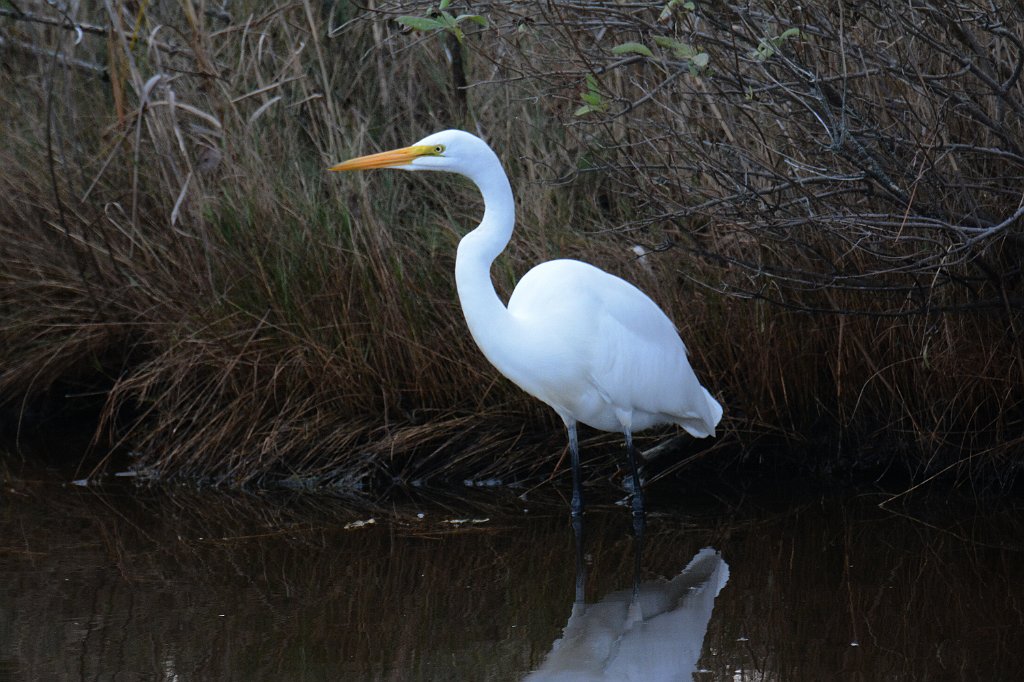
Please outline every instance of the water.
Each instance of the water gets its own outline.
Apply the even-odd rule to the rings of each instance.
[[[588,606],[573,608],[574,558],[567,508],[561,500],[523,502],[495,489],[470,499],[431,500],[373,507],[308,496],[231,495],[209,491],[77,487],[49,480],[6,482],[0,500],[0,680],[494,680],[627,679],[621,671],[640,662],[643,680],[1017,680],[1024,637],[1024,546],[1020,510],[1007,502],[988,509],[942,501],[879,510],[880,496],[715,502],[693,500],[686,509],[655,500],[643,562],[644,595],[640,611],[630,610],[633,559],[629,513],[622,507],[593,508],[587,514]],[[591,671],[586,676],[551,676],[571,665]],[[676,577],[676,594],[663,586]]]

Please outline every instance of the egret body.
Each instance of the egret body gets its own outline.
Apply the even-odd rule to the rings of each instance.
[[[714,435],[723,408],[701,385],[687,359],[687,351],[672,322],[649,297],[627,281],[581,261],[562,259],[540,263],[521,278],[506,306],[496,293],[489,267],[510,241],[514,225],[514,200],[509,181],[496,154],[482,139],[461,130],[448,130],[433,134],[408,147],[357,158],[332,166],[332,171],[380,168],[444,171],[466,175],[481,191],[486,211],[478,227],[464,236],[458,246],[455,272],[458,295],[470,332],[485,356],[501,373],[525,391],[552,407],[564,422],[568,432],[573,472],[572,516],[579,540],[582,520],[577,423],[624,434],[633,478],[634,530],[639,541],[644,528],[643,498],[631,433],[658,424],[676,424],[698,438]]]

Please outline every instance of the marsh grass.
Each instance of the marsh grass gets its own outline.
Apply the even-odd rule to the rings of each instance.
[[[466,31],[466,92],[455,91],[445,37],[402,30],[393,17],[428,12],[426,3],[391,3],[367,10],[347,3],[242,3],[225,12],[185,0],[140,7],[115,1],[70,19],[103,29],[83,33],[6,14],[0,18],[6,68],[0,74],[0,103],[6,112],[0,149],[0,349],[0,400],[19,421],[31,405],[82,392],[106,395],[95,442],[99,451],[130,452],[134,469],[155,478],[188,477],[232,486],[287,480],[346,489],[454,478],[536,479],[552,473],[562,454],[562,429],[547,411],[495,374],[466,334],[451,275],[456,241],[480,216],[480,200],[462,179],[383,172],[337,177],[323,171],[340,158],[408,143],[434,130],[456,126],[485,134],[504,160],[517,196],[519,228],[492,274],[504,295],[533,263],[564,255],[590,260],[639,284],[677,320],[700,377],[728,407],[714,455],[760,448],[770,461],[785,447],[813,468],[900,468],[916,474],[994,472],[1008,481],[1022,432],[1019,264],[1014,267],[1019,224],[998,236],[944,269],[905,271],[889,290],[805,277],[828,261],[845,272],[875,273],[878,259],[850,245],[878,239],[891,259],[922,255],[917,242],[878,230],[868,235],[849,217],[873,202],[870,191],[839,186],[824,191],[834,218],[787,226],[770,207],[729,191],[736,174],[726,161],[743,153],[750,170],[806,133],[807,120],[750,104],[723,65],[719,80],[689,76],[658,86],[656,66],[634,60],[619,69],[601,63],[610,41],[635,37],[642,8],[596,18],[580,10],[552,14],[515,3],[473,5],[491,25]],[[617,104],[639,97],[653,106],[629,105],[629,116],[572,117],[589,68]],[[1003,209],[1010,179],[983,195],[990,210]],[[617,438],[597,435],[589,443],[591,452],[609,452]],[[1019,176],[1019,162],[1007,151],[1002,157],[1007,178]],[[728,63],[727,44],[709,46],[718,65]],[[679,21],[673,35],[711,36]],[[874,85],[857,98],[884,98],[885,89]],[[822,49],[818,63],[835,65],[839,54]],[[1017,143],[1021,129],[1008,124],[999,130]],[[614,459],[592,459],[598,476]],[[1019,82],[1008,80],[1007,93],[1019,99]],[[703,155],[706,140],[718,141],[715,154]],[[772,177],[751,184],[766,194]]]

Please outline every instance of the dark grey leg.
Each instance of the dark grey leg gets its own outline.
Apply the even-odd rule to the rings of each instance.
[[[575,601],[580,604],[584,603],[585,573],[583,546],[583,507],[579,448],[575,421],[567,424],[572,471],[573,485],[571,504],[571,516],[576,545],[576,574]]]
[[[641,559],[646,521],[644,494],[640,478],[635,449],[633,444],[631,432],[627,429],[624,433],[626,441],[628,461],[631,469],[633,486],[632,507],[634,538],[634,597],[638,596],[640,577]]]

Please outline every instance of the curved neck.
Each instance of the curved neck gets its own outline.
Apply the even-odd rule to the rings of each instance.
[[[494,155],[493,162],[469,177],[476,184],[483,196],[485,211],[481,223],[461,240],[458,247],[455,269],[457,291],[465,317],[473,338],[491,362],[502,369],[495,356],[497,349],[507,337],[511,320],[507,308],[495,291],[490,274],[490,265],[510,241],[514,225],[514,201],[510,185],[498,159]]]

